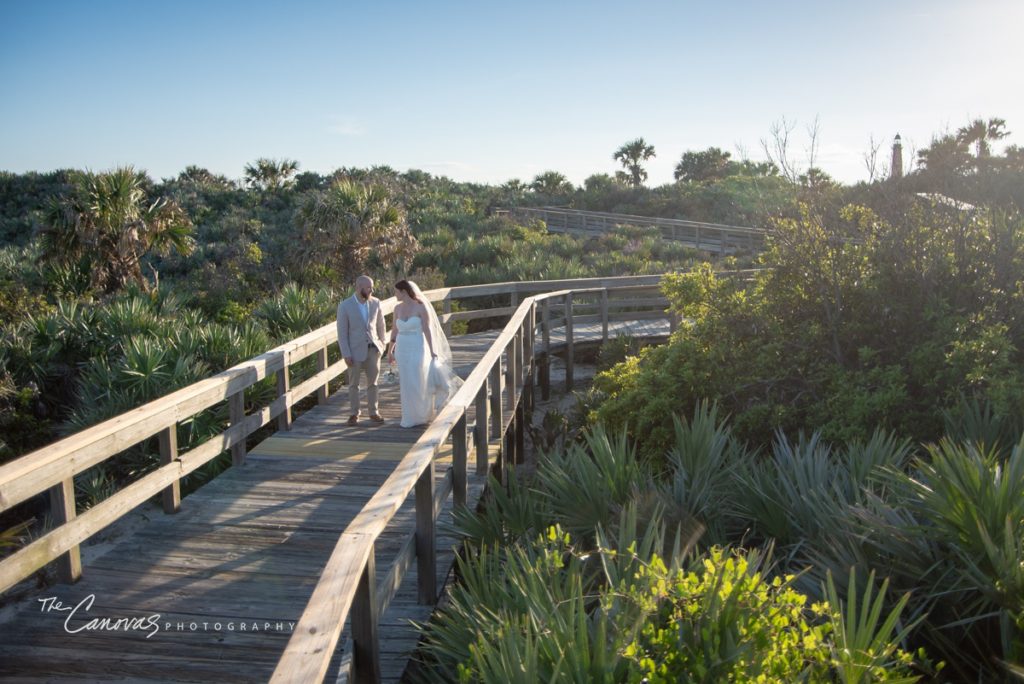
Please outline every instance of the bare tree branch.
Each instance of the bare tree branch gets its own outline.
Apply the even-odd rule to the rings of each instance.
[[[879,177],[878,172],[878,167],[879,161],[878,156],[881,146],[881,142],[875,140],[872,133],[869,137],[868,148],[863,157],[868,176],[868,183],[872,183]]]
[[[762,138],[760,142],[768,160],[776,165],[784,176],[792,182],[796,183],[799,176],[790,158],[789,138],[796,125],[795,121],[788,121],[784,116],[783,118],[772,123],[769,129],[769,139]]]

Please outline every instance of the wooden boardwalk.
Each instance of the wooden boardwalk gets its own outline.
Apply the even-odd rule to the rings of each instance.
[[[88,565],[80,583],[47,587],[19,604],[14,615],[0,625],[0,679],[7,681],[90,681],[221,682],[266,681],[272,674],[340,533],[380,487],[423,430],[398,428],[398,384],[381,386],[381,408],[386,424],[347,426],[347,392],[342,391],[298,418],[289,432],[277,432],[249,453],[246,465],[230,469],[183,500],[180,514],[157,516]],[[418,603],[415,562],[399,588],[392,590],[394,567],[377,565],[378,593],[387,604],[379,626],[382,681],[399,681],[419,636],[411,621],[426,622],[434,607]],[[457,540],[446,534],[444,522],[450,519],[451,445],[436,460],[437,502],[444,502],[439,525],[437,587],[443,590]],[[390,559],[414,537],[414,498],[412,494],[377,542],[377,556]],[[464,378],[498,335],[498,331],[452,338],[456,367]],[[613,323],[609,332],[659,338],[669,333],[666,321]],[[575,342],[601,339],[600,323],[575,327]],[[477,505],[485,480],[469,469],[469,506]],[[347,651],[340,647],[328,676],[331,681]],[[552,342],[565,339],[559,330],[553,330]]]
[[[635,226],[657,229],[661,234],[663,239],[681,243],[699,250],[722,255],[744,251],[749,252],[763,249],[766,230],[754,228],[694,221],[572,209],[564,207],[518,207],[508,210],[525,219],[543,220],[550,232],[568,233],[584,237],[598,237],[621,226]]]

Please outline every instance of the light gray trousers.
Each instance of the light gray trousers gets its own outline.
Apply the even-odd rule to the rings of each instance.
[[[381,355],[375,346],[369,346],[366,360],[361,363],[357,362],[348,370],[349,380],[349,395],[351,411],[349,415],[360,416],[359,383],[361,374],[365,373],[367,380],[366,394],[369,412],[370,416],[379,414],[378,403],[378,380]]]

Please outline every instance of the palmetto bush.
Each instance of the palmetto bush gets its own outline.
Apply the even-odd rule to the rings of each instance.
[[[844,516],[856,489],[851,482],[851,474],[842,461],[834,456],[831,446],[821,441],[819,433],[815,433],[808,438],[801,437],[795,444],[779,433],[767,458],[745,459],[736,479],[739,513],[762,538],[775,540],[781,547],[816,540],[835,524],[836,519]]]
[[[562,453],[556,452],[542,455],[537,475],[538,493],[557,521],[574,536],[585,538],[593,533],[598,526],[609,527],[620,509],[628,502],[639,498],[645,493],[653,490],[652,473],[647,463],[641,462],[624,434],[610,435],[601,426],[597,426],[585,436],[583,444],[572,444]]]
[[[909,681],[907,651],[915,651],[915,671],[935,681],[1002,681],[1021,659],[1024,628],[1024,440],[1007,450],[951,439],[919,449],[881,429],[865,440],[832,446],[815,434],[791,440],[780,433],[771,449],[759,454],[737,441],[713,404],[701,404],[690,419],[676,418],[674,440],[664,457],[638,459],[636,447],[617,433],[594,428],[585,440],[541,457],[535,477],[515,479],[489,502],[481,518],[463,510],[457,525],[469,534],[472,549],[487,548],[487,562],[499,568],[511,551],[535,542],[553,524],[574,540],[565,558],[566,569],[577,555],[584,593],[591,597],[575,639],[598,639],[609,651],[642,638],[629,621],[599,619],[596,612],[613,573],[606,568],[598,573],[590,563],[600,549],[621,549],[653,527],[668,533],[654,550],[669,565],[681,557],[669,548],[684,549],[703,559],[718,545],[773,550],[774,562],[759,567],[765,581],[832,607],[804,619],[825,631],[814,637],[827,645],[827,674],[805,675],[807,681]],[[562,637],[535,614],[496,611],[486,595],[463,596],[467,615],[449,615],[448,630],[462,630],[468,621],[501,615],[506,627],[460,634],[465,681],[488,681],[518,654],[538,678],[554,674],[566,647],[557,645]],[[689,644],[675,614],[673,630],[649,633],[648,653],[648,681],[669,681],[685,675],[658,673],[659,663],[680,662],[677,649],[697,649],[702,637]],[[609,657],[595,677],[621,681],[621,661]],[[694,600],[693,609],[704,619],[711,604]],[[624,642],[608,636],[615,630],[625,630]],[[936,670],[923,653],[946,664]],[[495,634],[490,646],[478,635]],[[449,660],[453,680],[459,669]],[[464,562],[476,563],[476,550]]]
[[[680,543],[666,544],[663,527],[657,517],[638,527],[632,506],[623,511],[617,536],[598,535],[598,546],[582,545],[555,524],[533,538],[514,545],[472,547],[459,562],[461,582],[451,590],[450,601],[426,628],[425,661],[418,675],[423,681],[514,682],[845,681],[915,681],[909,670],[914,659],[897,645],[907,629],[898,627],[905,596],[891,612],[884,608],[884,588],[876,595],[854,593],[848,606],[821,602],[812,605],[791,587],[792,577],[768,577],[763,554],[756,551],[731,553],[717,547],[688,561]]]
[[[899,475],[906,486],[906,501],[924,523],[920,531],[946,549],[950,563],[957,569],[955,585],[946,590],[959,590],[960,600],[974,609],[974,615],[966,616],[968,628],[991,629],[998,635],[998,653],[1007,661],[1020,663],[1024,658],[1024,439],[1020,440],[1005,459],[993,448],[980,443],[957,443],[946,440],[928,447],[928,458],[919,460],[912,472]]]
[[[274,298],[264,301],[255,311],[256,316],[264,322],[272,339],[283,342],[311,331],[324,325],[334,318],[339,296],[331,289],[312,290],[303,288],[295,284],[287,284]]]
[[[733,437],[730,428],[724,420],[719,420],[717,406],[702,401],[695,409],[692,419],[675,417],[675,442],[666,456],[668,472],[663,485],[666,498],[703,526],[705,541],[714,544],[727,543],[729,526],[734,526],[735,513],[739,506],[735,483],[740,469],[749,457],[744,446]]]
[[[124,412],[206,377],[209,373],[208,365],[191,355],[178,355],[177,350],[158,338],[145,336],[133,336],[124,341],[111,357],[98,357],[86,364],[79,379],[77,407],[69,420],[69,425],[76,429],[83,428]]]

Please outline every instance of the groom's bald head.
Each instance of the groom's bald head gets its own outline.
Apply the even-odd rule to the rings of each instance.
[[[373,281],[368,275],[360,275],[356,280],[355,284],[357,293],[361,298],[366,299],[372,294],[373,286]]]

